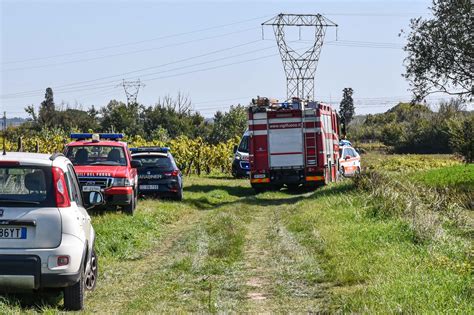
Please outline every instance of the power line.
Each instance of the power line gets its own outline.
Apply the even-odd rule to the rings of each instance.
[[[23,70],[28,70],[32,69],[45,68],[62,65],[79,63],[98,60],[113,57],[135,54],[145,52],[158,50],[166,48],[175,47],[189,44],[206,40],[218,38],[223,37],[230,35],[249,31],[259,29],[257,28],[254,27],[246,29],[208,37],[171,44],[166,45],[158,47],[136,50],[106,55],[95,57],[79,59],[55,63],[46,64],[34,66],[5,69],[2,69],[1,72],[5,72]]]
[[[226,51],[253,44],[260,42],[260,40],[256,40],[248,42],[225,48],[212,51],[202,54],[193,56],[162,64],[143,68],[114,75],[107,76],[94,79],[75,82],[67,84],[60,85],[55,87],[55,89],[60,91],[61,88],[71,87],[78,88],[82,87],[93,86],[97,83],[91,84],[83,84],[88,83],[100,81],[116,77],[123,77],[130,74],[137,73],[153,69],[164,67],[170,65],[204,57]],[[0,94],[0,98],[13,98],[17,96],[24,96],[30,94],[35,94],[43,92],[43,89],[32,90],[12,93],[1,95]],[[116,80],[104,82],[99,84],[111,83],[115,83],[118,81]]]
[[[87,86],[94,86],[97,84],[81,84],[84,83],[95,82],[110,78],[117,77],[122,77],[126,75],[146,71],[151,69],[163,67],[169,65],[178,63],[206,56],[248,45],[258,42],[257,40],[231,47],[217,50],[207,53],[199,55],[186,58],[172,62],[159,65],[155,66],[147,67],[123,73],[115,75],[107,76],[95,79],[76,82],[57,86],[56,89],[57,91],[66,91],[68,86],[78,85],[77,87],[71,88],[71,92],[76,91],[88,90]],[[37,90],[32,90],[12,93],[1,95],[0,94],[0,98],[6,99],[22,97],[32,96],[43,91],[41,88]],[[99,84],[116,84],[117,80],[114,80],[101,83]],[[363,47],[380,48],[369,45],[359,45]],[[334,42],[327,42],[328,45],[334,44]],[[360,43],[356,41],[352,41],[350,42]],[[391,44],[389,43],[379,43],[382,44]],[[64,90],[58,90],[59,89],[63,88],[64,86]],[[370,43],[368,42],[359,42],[362,43]],[[82,88],[77,90],[76,88]]]
[[[422,13],[411,13],[407,12],[397,13],[386,13],[388,14],[382,13],[366,13],[360,12],[362,13],[323,13],[323,15],[334,16],[360,16],[364,17],[368,16],[375,17],[413,17],[417,16],[426,15],[426,12]]]
[[[184,66],[170,69],[162,71],[149,73],[147,74],[142,74],[141,77],[145,77],[153,75],[166,73],[198,66],[225,60],[230,59],[237,57],[246,55],[265,50],[271,49],[274,47],[267,47],[255,50],[220,58],[194,64]],[[96,89],[101,89],[114,86],[117,84],[115,79],[114,81],[108,81],[111,83],[115,83],[115,84],[101,83],[101,85],[93,84],[84,85],[81,87],[74,87],[62,89],[55,89],[55,92],[71,92],[69,93],[85,91]],[[25,95],[18,95],[14,96],[8,96],[3,98],[22,98],[27,96]],[[196,71],[191,71],[187,73],[194,73]],[[155,80],[158,78],[153,78],[149,80]],[[202,69],[198,71],[203,71],[206,69]],[[132,79],[131,77],[126,79]],[[38,91],[34,94],[39,93]],[[219,68],[223,66],[218,66]]]
[[[39,57],[7,62],[2,62],[2,64],[20,63],[22,62],[49,59],[66,56],[81,54],[98,51],[127,46],[130,46],[152,41],[160,40],[169,38],[176,37],[193,34],[200,32],[204,32],[210,30],[231,26],[261,19],[270,16],[268,15],[262,16],[243,20],[225,24],[213,26],[201,29],[185,32],[167,35],[162,36],[143,40],[125,43],[107,46],[91,49],[78,51],[49,56],[43,57]]]

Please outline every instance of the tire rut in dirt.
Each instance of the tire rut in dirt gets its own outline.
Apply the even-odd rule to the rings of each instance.
[[[287,208],[292,206],[260,207],[260,211],[256,212],[253,221],[248,227],[247,244],[245,252],[246,268],[245,280],[247,291],[247,311],[254,312],[269,312],[273,311],[284,312],[304,311],[317,312],[324,310],[326,291],[326,286],[320,283],[323,275],[316,258],[307,251],[284,226],[282,216]]]
[[[141,259],[132,261],[116,262],[111,262],[106,270],[102,270],[102,275],[97,284],[98,289],[86,299],[87,309],[93,312],[120,312],[121,308],[126,305],[147,282],[147,278],[153,275],[159,266],[162,259],[168,255],[172,249],[174,244],[190,230],[201,217],[200,213],[194,212],[173,224],[158,247],[150,250],[148,255]],[[113,309],[109,308],[113,305]]]

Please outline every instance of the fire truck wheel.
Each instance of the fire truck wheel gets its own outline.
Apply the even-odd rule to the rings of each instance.
[[[125,213],[129,215],[133,215],[136,205],[137,197],[136,199],[136,194],[134,191],[131,199],[131,203],[123,207]]]

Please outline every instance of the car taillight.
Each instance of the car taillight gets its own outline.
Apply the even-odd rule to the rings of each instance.
[[[54,188],[56,203],[57,207],[63,208],[66,207],[70,207],[71,205],[66,184],[65,178],[63,170],[57,167],[53,167],[52,169]]]
[[[179,171],[178,170],[174,170],[171,172],[164,173],[165,176],[171,176],[175,177],[179,175]]]

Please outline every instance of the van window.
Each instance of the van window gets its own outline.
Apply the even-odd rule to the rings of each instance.
[[[245,135],[242,139],[239,145],[238,150],[239,152],[248,153],[249,151],[249,136]]]

